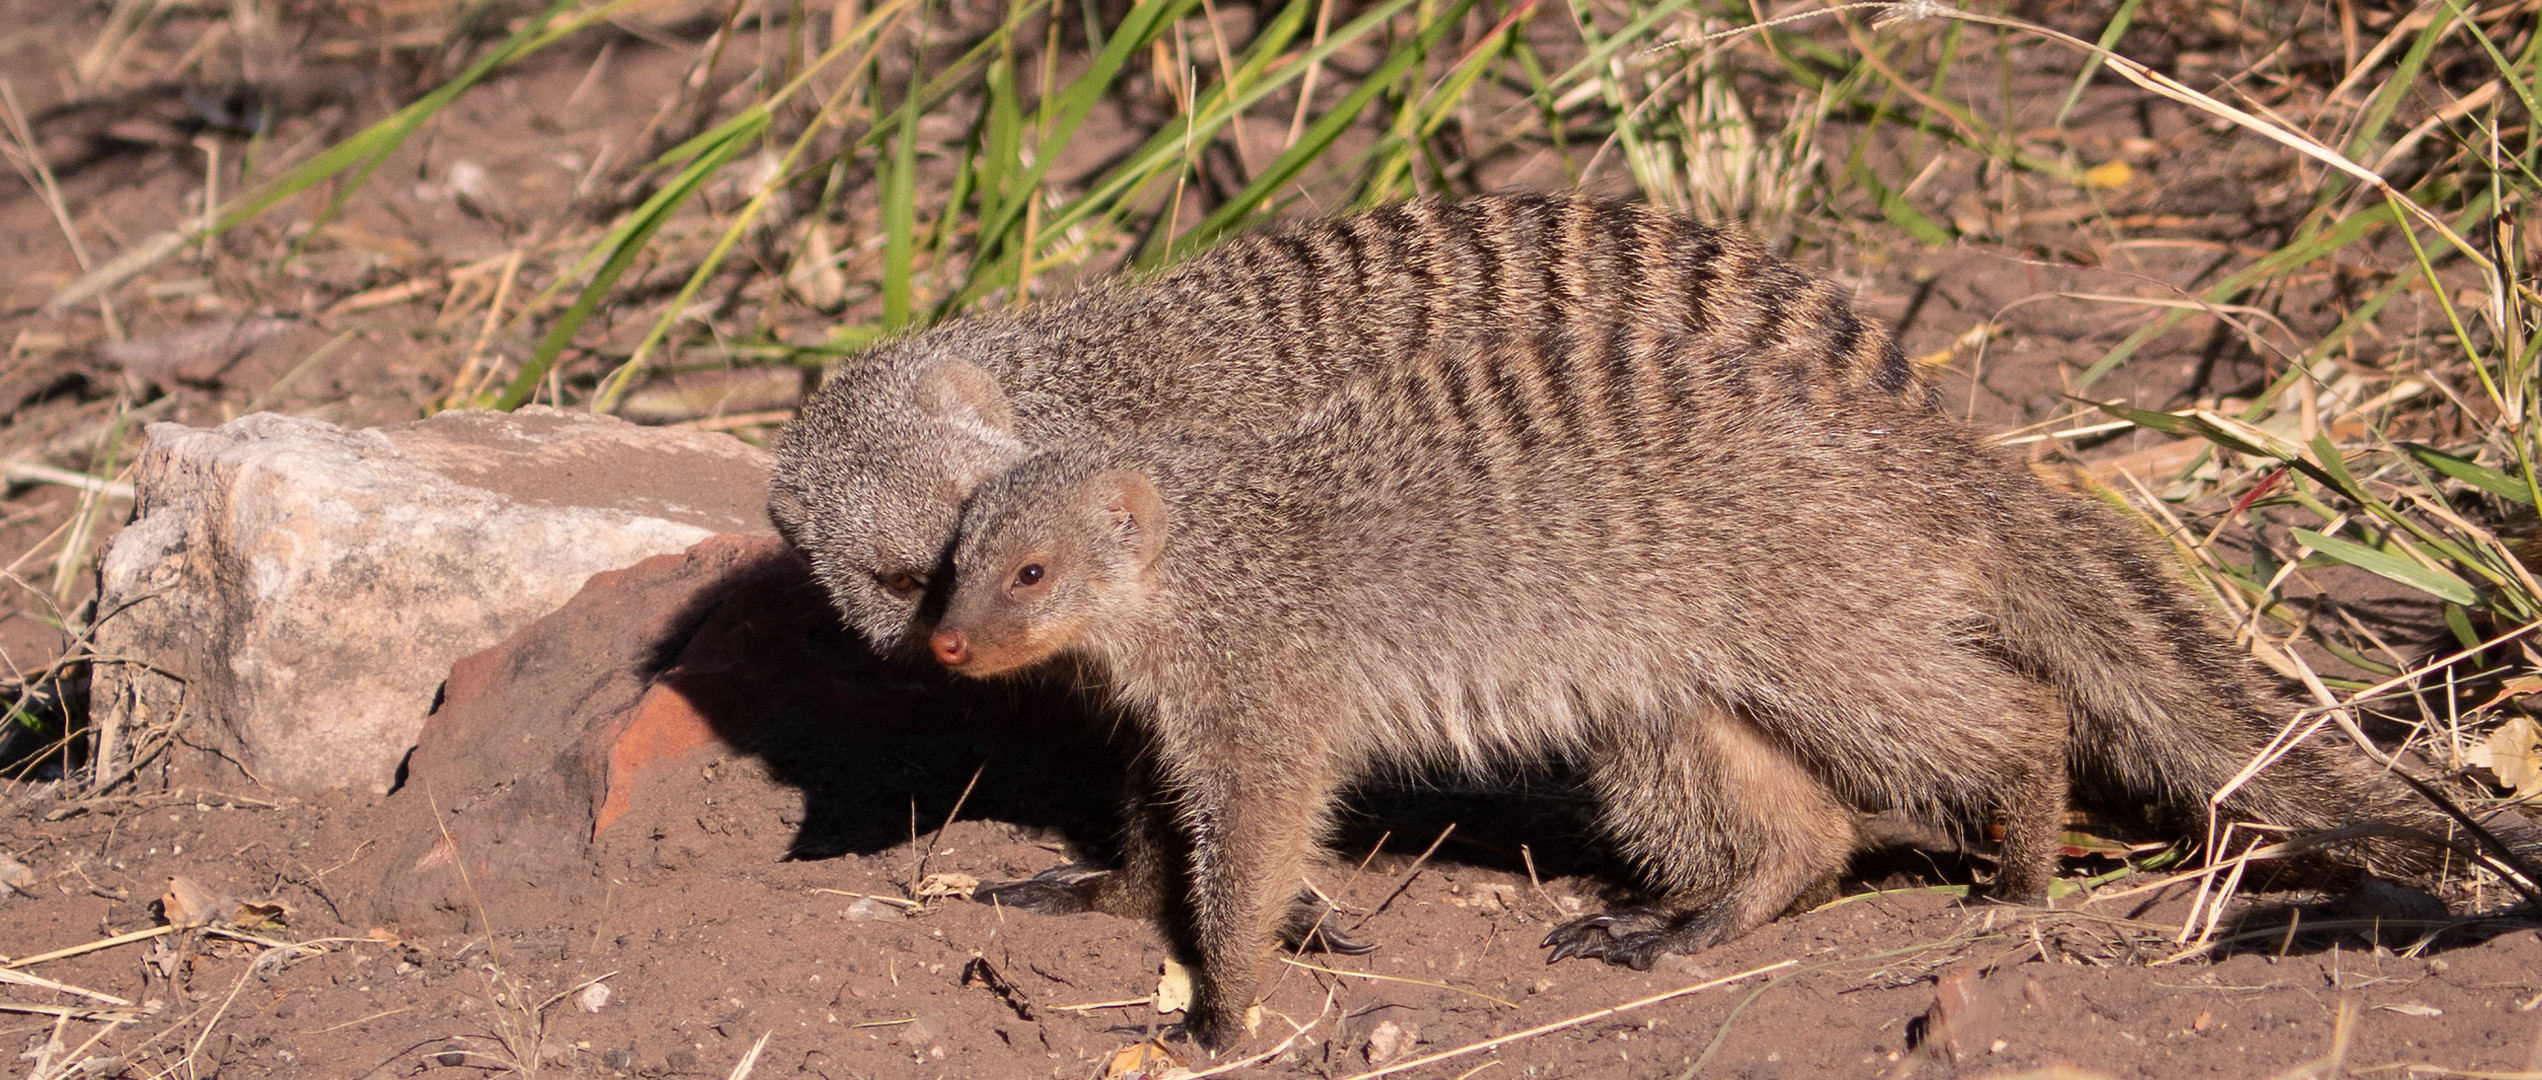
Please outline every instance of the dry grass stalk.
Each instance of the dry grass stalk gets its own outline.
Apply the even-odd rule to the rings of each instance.
[[[1281,962],[1293,967],[1337,976],[1425,986],[1473,997],[1513,1009],[1520,1008],[1517,1003],[1486,994],[1440,982],[1406,977],[1344,970],[1307,963],[1288,957],[1281,957]]]
[[[759,1037],[754,1044],[736,1064],[728,1076],[728,1080],[748,1080],[774,1032],[770,1031]]]
[[[2359,1002],[2343,994],[2337,1006],[2330,1049],[2322,1056],[2275,1075],[2271,1080],[2337,1080],[2344,1072],[2351,1041],[2360,1011]]]
[[[0,77],[0,105],[4,105],[9,144],[0,144],[15,167],[44,202],[84,274],[94,273],[91,261],[51,169],[39,150],[37,141],[16,98],[13,85],[6,77]],[[110,338],[121,341],[126,335],[110,299],[98,294],[99,314]],[[78,301],[62,301],[61,308]]]
[[[175,932],[180,928],[173,926],[162,926],[113,936],[78,945],[0,963],[0,968],[17,969],[108,948],[150,939]]]
[[[1570,1028],[1732,983],[1796,966],[1799,961],[1787,959],[1782,961],[1691,985],[1659,994],[1491,1039],[1405,1061],[1352,1076],[1346,1080],[1370,1080]]]
[[[128,999],[5,968],[0,968],[0,983],[27,986],[84,997],[116,1006],[129,1007],[135,1004]]]

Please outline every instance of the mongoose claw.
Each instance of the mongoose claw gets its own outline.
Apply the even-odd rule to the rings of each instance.
[[[1040,914],[1058,915],[1083,913],[1096,909],[1096,895],[1103,882],[1114,871],[1074,863],[1058,866],[1025,880],[982,884],[971,893],[973,901]]]
[[[1546,962],[1550,964],[1573,957],[1602,959],[1608,963],[1646,972],[1660,954],[1676,950],[1677,933],[1668,915],[1649,909],[1634,908],[1584,917],[1553,929],[1541,944],[1553,949]]]
[[[1278,929],[1279,941],[1291,950],[1354,956],[1373,952],[1378,946],[1373,942],[1365,942],[1348,937],[1336,925],[1332,906],[1313,893],[1302,892],[1294,901]]]

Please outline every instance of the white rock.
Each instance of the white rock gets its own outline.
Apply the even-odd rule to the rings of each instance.
[[[905,917],[901,909],[867,896],[853,902],[841,912],[846,918],[856,921],[899,921]]]
[[[109,776],[132,734],[184,715],[186,741],[225,753],[264,784],[287,792],[349,787],[387,791],[451,664],[561,605],[594,573],[677,551],[718,532],[764,532],[765,454],[731,437],[544,409],[514,413],[452,412],[397,428],[350,431],[312,420],[257,413],[209,431],[156,423],[136,472],[136,519],[113,542],[102,565],[94,701]]]
[[[1383,1065],[1408,1053],[1420,1039],[1417,1026],[1388,1019],[1379,1023],[1369,1034],[1364,1049],[1365,1058],[1371,1066]]]

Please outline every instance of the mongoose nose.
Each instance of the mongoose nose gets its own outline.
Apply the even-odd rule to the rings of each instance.
[[[959,630],[939,630],[930,637],[931,652],[939,662],[947,666],[959,666],[967,660],[967,637]]]

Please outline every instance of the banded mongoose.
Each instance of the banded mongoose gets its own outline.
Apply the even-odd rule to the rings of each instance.
[[[1426,348],[1510,333],[1540,337],[1548,346],[1640,357],[1662,349],[1738,362],[1752,379],[1783,382],[1830,399],[1866,395],[1929,403],[1932,391],[1880,326],[1857,315],[1845,291],[1772,256],[1753,239],[1650,207],[1568,194],[1416,200],[1341,218],[1232,239],[1152,278],[1111,282],[1013,314],[971,318],[888,343],[849,363],[821,387],[779,439],[769,516],[812,566],[850,626],[879,649],[923,655],[926,606],[964,495],[1034,450],[1063,440],[1165,428],[1267,432],[1286,427],[1355,371],[1386,366]],[[1478,385],[1456,407],[1481,407],[1508,388]]]
[[[1517,334],[1552,350],[1617,358],[1694,355],[1809,398],[1879,397],[1929,406],[1933,392],[1879,324],[1858,316],[1844,290],[1772,256],[1751,238],[1649,207],[1569,194],[1446,199],[1430,198],[1231,240],[1152,278],[1111,282],[1016,313],[967,319],[883,345],[829,378],[781,437],[769,500],[771,520],[806,559],[850,627],[880,651],[922,657],[959,506],[972,489],[1043,446],[1110,433],[1189,429],[1266,432],[1286,427],[1355,372],[1392,365],[1423,350]],[[1132,806],[1122,853],[1134,872],[1116,876],[1066,868],[1033,884],[988,892],[1008,905],[1057,912],[1093,907],[1136,918],[1160,916],[1148,839],[1162,827]],[[1450,417],[1523,391],[1515,384],[1473,383],[1452,400]]]
[[[1767,921],[1843,869],[1858,843],[1858,814],[1889,809],[1964,827],[2000,813],[2006,831],[1994,895],[2021,903],[2045,898],[2071,771],[2086,790],[2191,816],[2294,712],[2175,590],[2162,558],[2111,508],[2051,490],[1940,411],[1750,378],[1735,356],[1622,350],[1537,336],[1434,352],[1362,377],[1292,431],[1266,436],[1168,433],[1068,443],[1036,454],[975,491],[958,527],[953,591],[930,646],[949,669],[986,678],[1057,663],[1110,695],[1147,743],[1152,792],[1184,840],[1173,873],[1198,964],[1189,1030],[1213,1048],[1239,1034],[1266,949],[1337,789],[1378,769],[1568,758],[1585,766],[1613,841],[1639,865],[1660,904],[1574,920],[1546,937],[1554,952],[1646,968],[1657,955],[1723,943]],[[2223,814],[2316,830],[2371,813],[2425,823],[2359,762],[2309,742],[2222,805]]]

